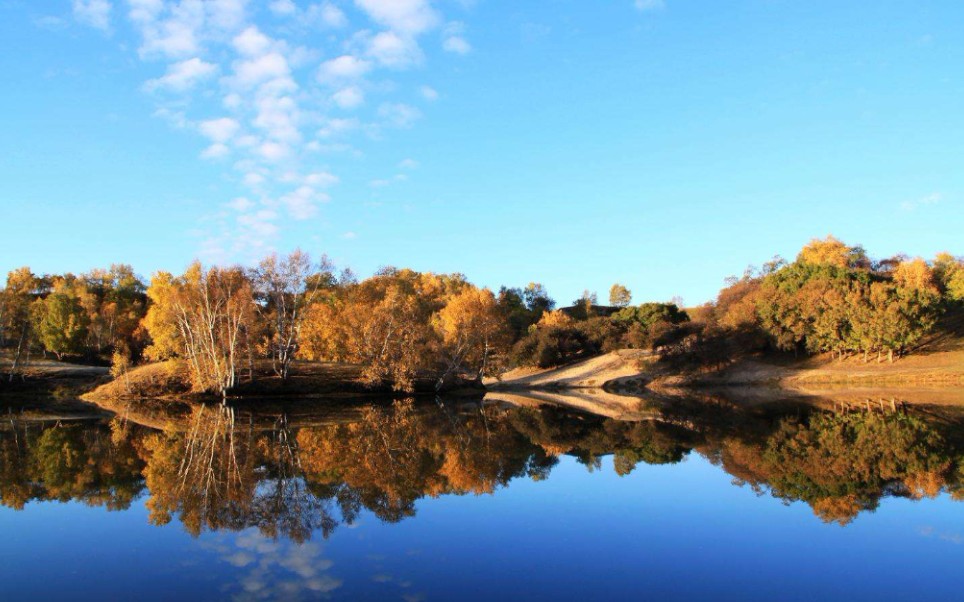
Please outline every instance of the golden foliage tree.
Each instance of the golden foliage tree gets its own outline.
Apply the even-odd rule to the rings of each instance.
[[[174,356],[184,359],[190,367],[193,387],[198,391],[217,392],[223,395],[236,384],[244,330],[255,322],[255,311],[251,286],[242,269],[213,267],[206,270],[196,261],[178,278],[162,272],[155,275],[147,294],[153,303],[145,319],[145,325],[153,341],[147,353],[155,359]]]
[[[480,380],[484,375],[492,352],[505,344],[508,336],[508,326],[499,310],[495,296],[488,288],[479,289],[468,284],[459,292],[448,297],[445,305],[438,313],[435,320],[435,326],[441,336],[446,368],[439,380],[439,385],[452,373],[466,367],[476,373]]]
[[[851,247],[831,235],[823,239],[814,239],[803,247],[797,258],[798,262],[817,265],[829,265],[843,268],[858,267],[868,264],[866,254],[861,247]]]
[[[616,307],[626,307],[630,305],[632,300],[632,293],[628,288],[621,284],[615,282],[610,289],[609,296],[609,304]]]
[[[8,371],[8,380],[13,381],[29,354],[31,331],[31,305],[39,291],[40,281],[27,266],[8,272],[6,286],[0,293],[0,344],[11,343],[14,347],[13,356]]]
[[[551,310],[543,313],[542,316],[535,326],[538,328],[565,327],[573,324],[574,320],[567,314],[561,310]]]

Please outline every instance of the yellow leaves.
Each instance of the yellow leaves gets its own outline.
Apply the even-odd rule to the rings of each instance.
[[[615,282],[610,289],[609,296],[609,304],[616,307],[628,307],[632,300],[632,293],[628,288],[621,284]]]
[[[335,301],[331,303],[327,302],[315,303],[307,308],[301,331],[301,345],[299,349],[299,355],[304,359],[316,361],[347,361],[348,334],[342,326],[341,304]]]
[[[370,383],[391,382],[396,390],[411,390],[418,374],[444,363],[460,365],[464,362],[476,364],[483,360],[488,348],[500,338],[505,328],[495,296],[490,290],[474,288],[460,275],[421,274],[408,270],[385,269],[374,277],[338,291],[335,295],[308,308],[302,331],[301,357],[315,360],[344,361],[363,364],[364,376]]]
[[[899,263],[894,270],[893,275],[894,282],[902,289],[935,295],[939,294],[936,284],[933,271],[926,261],[920,258],[915,259]]]
[[[488,289],[479,289],[471,285],[466,284],[456,293],[449,297],[444,307],[439,311],[434,320],[436,327],[442,338],[443,352],[449,365],[446,370],[449,374],[463,367],[483,376],[489,356],[494,350],[508,343],[509,328],[505,318],[500,311],[495,295]]]
[[[499,318],[495,296],[490,290],[466,286],[460,292],[449,297],[444,308],[438,312],[436,322],[445,344],[457,344],[460,339],[484,337],[493,333],[498,326]]]
[[[176,292],[174,284],[174,277],[170,273],[161,271],[154,274],[147,292],[151,305],[143,321],[144,326],[152,341],[145,351],[145,355],[149,360],[160,361],[176,356],[181,352],[182,346],[178,333],[175,310],[175,302]]]
[[[552,311],[546,311],[537,324],[537,328],[561,327],[570,325],[575,321],[561,310],[554,310]]]
[[[797,258],[798,262],[819,265],[830,265],[843,268],[854,267],[862,260],[866,259],[863,250],[858,247],[850,247],[831,235],[824,239],[814,239],[803,248]]]
[[[253,293],[249,279],[241,268],[225,268],[213,267],[205,271],[199,262],[193,262],[181,277],[174,278],[167,272],[156,273],[147,292],[153,304],[143,322],[154,342],[145,352],[150,359],[162,359],[176,355],[186,359],[191,367],[192,381],[196,390],[223,392],[234,385],[236,380],[236,367],[240,360],[241,336],[244,328],[252,326],[255,320]]]
[[[904,483],[912,499],[933,498],[937,497],[945,486],[946,482],[945,475],[939,471],[932,470],[912,473],[904,477]]]
[[[758,281],[744,280],[737,282],[720,292],[715,308],[718,315],[718,321],[721,326],[733,330],[751,328],[758,323],[757,308],[763,295]]]
[[[827,523],[835,522],[842,526],[849,524],[859,513],[862,507],[856,496],[851,494],[839,497],[831,497],[819,499],[812,502],[813,513]]]
[[[934,261],[934,269],[935,277],[940,283],[949,298],[958,301],[964,301],[964,261],[960,258],[955,257],[948,253],[944,252],[937,255]]]

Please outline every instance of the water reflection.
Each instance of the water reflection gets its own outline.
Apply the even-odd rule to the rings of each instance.
[[[225,562],[241,570],[241,577],[232,586],[232,598],[240,601],[261,600],[299,599],[332,593],[343,585],[343,581],[329,573],[335,562],[324,556],[324,550],[320,544],[313,542],[300,544],[279,539],[268,538],[254,530],[249,529],[236,534],[229,534],[208,544]]]
[[[734,477],[734,483],[789,502],[804,501],[822,521],[845,525],[889,496],[917,499],[945,494],[964,499],[962,422],[953,410],[895,402],[827,405],[779,403],[749,406],[710,397],[702,399],[631,400],[636,407],[631,419],[597,415],[544,403],[494,398],[483,403],[428,403],[405,400],[316,416],[297,410],[266,414],[263,410],[210,406],[195,406],[160,429],[139,424],[135,409],[108,420],[68,421],[10,418],[0,427],[0,504],[19,510],[31,501],[74,500],[112,510],[126,508],[143,493],[152,524],[163,525],[175,520],[194,536],[206,531],[240,533],[223,555],[230,563],[253,568],[245,591],[258,597],[264,571],[285,568],[303,577],[298,583],[322,592],[338,587],[337,580],[324,574],[300,575],[298,566],[323,567],[320,556],[303,565],[297,560],[318,547],[280,552],[277,560],[265,560],[265,553],[280,550],[272,541],[301,543],[329,537],[339,526],[351,526],[365,510],[386,522],[397,522],[416,515],[416,502],[427,497],[493,494],[518,479],[547,480],[561,455],[570,455],[592,472],[610,455],[617,475],[628,475],[640,464],[673,464],[696,452]]]

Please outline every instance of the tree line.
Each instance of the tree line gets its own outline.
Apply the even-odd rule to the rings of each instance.
[[[11,271],[0,294],[0,347],[5,359],[7,381],[22,373],[25,364],[39,353],[112,362],[117,376],[138,362],[175,359],[187,365],[194,391],[225,394],[244,378],[254,378],[256,363],[268,362],[273,373],[285,380],[295,360],[356,363],[367,383],[389,384],[397,390],[412,390],[417,379],[428,375],[440,388],[463,377],[478,379],[516,365],[548,367],[620,348],[652,349],[663,360],[713,367],[747,352],[774,350],[894,359],[911,352],[946,314],[960,314],[964,296],[964,261],[945,253],[931,261],[901,256],[872,261],[863,249],[830,237],[808,243],[792,263],[778,258],[729,281],[714,302],[683,310],[681,301],[632,304],[632,292],[617,282],[610,291],[609,305],[602,305],[590,290],[561,309],[540,283],[494,291],[471,284],[463,274],[435,274],[388,267],[361,281],[349,269],[337,270],[325,256],[316,261],[300,250],[283,257],[271,255],[252,268],[191,265],[180,275],[159,271],[146,284],[126,264],[87,273],[37,276],[27,267]]]
[[[944,317],[954,321],[964,315],[964,260],[942,252],[932,262],[900,255],[882,260],[871,260],[861,246],[849,246],[833,236],[812,241],[803,248],[792,263],[776,257],[758,270],[751,268],[740,278],[732,278],[713,304],[701,308],[698,316],[704,327],[704,337],[719,347],[723,341],[731,348],[746,351],[773,348],[798,354],[827,353],[840,358],[857,355],[865,361],[886,357],[889,361],[912,352]]]
[[[479,379],[499,363],[515,328],[524,329],[540,315],[541,307],[551,305],[540,285],[533,284],[523,290],[505,289],[497,296],[488,289],[474,286],[462,274],[433,274],[389,267],[360,282],[350,270],[337,271],[326,257],[314,262],[307,253],[296,251],[285,257],[269,256],[253,268],[205,266],[195,261],[180,276],[160,270],[145,284],[125,265],[81,275],[35,276],[28,267],[12,271],[0,293],[0,345],[6,357],[8,381],[19,376],[32,354],[51,354],[60,359],[70,357],[114,362],[116,376],[134,362],[176,359],[188,366],[193,390],[224,394],[240,382],[243,371],[252,376],[254,363],[268,361],[277,377],[287,380],[294,359],[360,364],[366,382],[391,384],[396,390],[411,390],[416,378],[428,374],[437,380],[439,388],[454,379],[468,376]],[[512,305],[521,299],[521,309]]]

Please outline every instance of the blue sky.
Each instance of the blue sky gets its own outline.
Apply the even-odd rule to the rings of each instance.
[[[809,238],[830,234],[864,245],[872,255],[962,253],[964,169],[964,37],[964,3],[953,1],[804,2],[785,0],[635,0],[516,2],[488,0],[278,0],[0,0],[0,154],[0,271],[27,264],[37,272],[79,272],[121,261],[147,276],[156,269],[180,270],[192,259],[246,263],[269,250],[324,252],[363,275],[388,264],[438,272],[463,271],[473,282],[494,287],[540,281],[564,304],[588,288],[604,297],[613,281],[625,282],[639,302],[681,295],[688,304],[712,299],[725,277],[779,253],[791,258]]]

